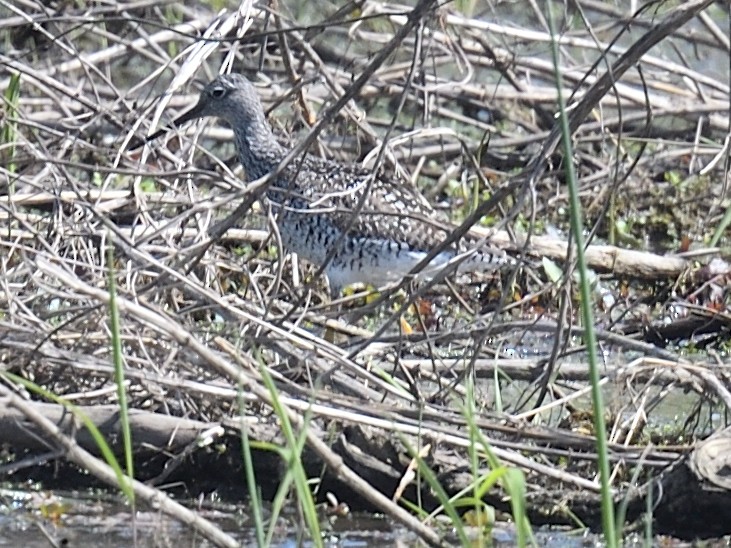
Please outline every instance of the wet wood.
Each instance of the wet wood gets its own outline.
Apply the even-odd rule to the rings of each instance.
[[[692,453],[680,461],[660,477],[653,487],[652,496],[654,507],[653,513],[659,527],[673,535],[683,538],[707,538],[731,534],[731,429],[727,428],[698,443]]]

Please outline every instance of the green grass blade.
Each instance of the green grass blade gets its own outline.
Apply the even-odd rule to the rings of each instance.
[[[258,357],[259,369],[264,384],[271,396],[273,408],[280,422],[281,431],[285,439],[286,446],[289,452],[288,457],[288,471],[292,473],[298,501],[304,516],[306,525],[310,533],[313,544],[318,548],[323,546],[323,542],[315,504],[314,500],[301,459],[301,452],[304,446],[307,424],[305,420],[301,436],[297,436],[284,406],[278,397],[278,392],[272,378],[259,355]]]
[[[108,289],[109,293],[110,325],[114,374],[120,410],[120,420],[122,431],[123,447],[127,474],[130,478],[134,478],[134,470],[133,449],[127,397],[125,386],[124,363],[122,352],[120,318],[116,298],[116,288],[113,250],[111,246],[107,248],[108,274]]]
[[[245,403],[243,396],[243,387],[239,385],[238,396],[239,413],[241,418],[241,424],[240,429],[242,449],[242,456],[244,463],[245,478],[250,500],[250,507],[252,514],[257,544],[258,548],[263,548],[268,544],[265,544],[265,526],[263,518],[262,503],[261,494],[257,486],[252,457],[252,448],[249,439],[249,433],[248,426],[244,417]]]
[[[581,208],[578,195],[578,187],[574,165],[572,161],[573,151],[565,101],[562,93],[563,85],[553,9],[553,2],[549,0],[546,3],[551,37],[551,49],[555,73],[559,107],[559,121],[562,132],[562,141],[565,157],[565,172],[569,194],[571,228],[576,244],[576,259],[580,280],[581,316],[585,331],[585,342],[587,350],[593,407],[598,464],[601,487],[602,522],[605,541],[608,548],[617,548],[618,544],[614,516],[614,506],[611,493],[609,460],[605,426],[603,397],[601,392],[596,339],[594,328],[590,283],[584,252],[584,240]]]
[[[463,411],[469,430],[470,442],[470,453],[474,455],[474,459],[478,458],[477,447],[481,448],[492,472],[484,476],[480,481],[475,483],[474,495],[475,499],[481,501],[492,487],[499,481],[504,491],[508,494],[511,506],[511,512],[516,526],[517,546],[523,547],[529,544],[535,545],[535,540],[527,514],[526,497],[526,484],[523,472],[519,469],[506,467],[494,453],[490,445],[477,424],[474,391],[474,385],[472,377],[468,377],[466,385],[466,401]],[[479,468],[473,463],[473,474],[477,477]]]
[[[9,173],[15,173],[17,169],[14,159],[15,155],[17,131],[17,124],[18,108],[20,93],[20,73],[14,73],[10,77],[8,86],[4,95],[6,109],[5,121],[0,132],[0,144],[8,145],[7,157],[2,158]]]
[[[465,527],[457,508],[440,483],[436,475],[423,460],[409,442],[404,436],[400,436],[401,440],[411,457],[416,459],[419,472],[424,480],[428,483],[442,507],[444,512],[449,518],[462,546],[472,546]]]
[[[117,478],[119,488],[132,505],[135,499],[133,490],[128,478],[119,463],[104,437],[91,419],[80,409],[74,404],[28,380],[8,372],[4,372],[0,371],[0,375],[12,382],[23,386],[28,390],[62,406],[79,420],[89,432],[107,464],[112,468]]]
[[[721,238],[724,234],[726,230],[731,223],[731,203],[729,203],[723,216],[716,228],[709,244],[710,247],[716,247]]]

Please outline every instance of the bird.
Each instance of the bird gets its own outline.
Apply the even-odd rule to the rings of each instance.
[[[273,178],[265,194],[276,215],[278,229],[283,247],[318,267],[324,268],[332,297],[338,296],[345,287],[360,283],[378,288],[401,280],[434,249],[443,243],[455,226],[441,219],[427,200],[416,190],[383,169],[375,171],[358,164],[341,162],[308,154],[291,162]],[[242,74],[232,73],[219,76],[203,87],[196,105],[173,122],[175,128],[195,119],[214,117],[228,124],[233,131],[238,157],[249,183],[274,172],[290,150],[279,143],[267,119],[256,87]],[[429,279],[449,262],[465,254],[458,267],[461,272],[492,270],[513,262],[502,250],[485,249],[481,239],[467,235],[437,254],[418,276]],[[154,139],[162,130],[147,138]]]

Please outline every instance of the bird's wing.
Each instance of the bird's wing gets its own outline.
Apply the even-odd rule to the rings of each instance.
[[[330,161],[313,158],[302,165],[297,179],[309,213],[326,212],[334,226],[354,237],[398,242],[410,248],[428,250],[442,242],[452,227],[444,222],[424,197],[401,181],[382,172],[376,172],[356,166],[346,166]]]
[[[366,168],[338,163],[307,156],[305,161],[289,166],[274,191],[268,193],[269,198],[290,212],[294,211],[303,215],[320,215],[320,222],[328,223],[339,233],[347,233],[350,238],[368,240],[402,250],[428,252],[441,245],[456,226],[443,220],[422,195],[405,184],[380,172],[374,173]],[[503,264],[505,253],[498,249],[486,248],[482,239],[468,234],[444,250],[453,256],[479,248],[468,265],[483,264]]]

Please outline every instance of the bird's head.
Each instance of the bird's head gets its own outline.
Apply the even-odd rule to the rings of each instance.
[[[223,120],[233,127],[245,127],[253,122],[259,121],[264,118],[264,112],[256,89],[250,81],[242,75],[234,73],[220,76],[205,86],[195,107],[178,118],[173,124],[177,126],[194,119],[206,117],[216,117]]]

